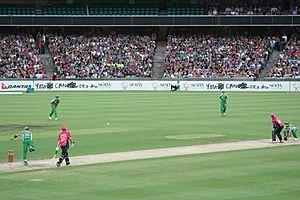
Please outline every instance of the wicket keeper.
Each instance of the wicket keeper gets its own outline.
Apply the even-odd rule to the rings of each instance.
[[[222,91],[222,93],[219,98],[220,100],[220,110],[221,116],[224,116],[226,114],[227,106],[227,98],[228,98],[226,94],[225,95],[225,91]]]
[[[50,103],[51,107],[51,111],[48,118],[49,118],[50,121],[52,118],[53,113],[54,115],[55,120],[58,120],[57,109],[58,105],[60,102],[59,96],[56,96]]]
[[[27,151],[31,152],[35,151],[35,146],[32,140],[32,132],[30,131],[28,126],[24,127],[24,130],[19,133],[15,134],[10,140],[14,140],[16,138],[20,136],[22,136],[23,140],[23,163],[24,165],[28,165],[27,158]]]
[[[287,141],[289,137],[290,139],[292,135],[293,136],[293,140],[298,140],[297,133],[297,128],[298,127],[294,126],[288,122],[286,120],[285,125],[284,136],[284,140]]]

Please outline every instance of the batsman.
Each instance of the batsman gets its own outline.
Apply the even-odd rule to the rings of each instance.
[[[59,103],[60,103],[60,101],[59,96],[56,96],[50,103],[51,107],[51,111],[48,118],[49,118],[50,121],[52,118],[53,113],[54,115],[55,120],[58,120],[57,108]]]
[[[289,137],[290,139],[292,135],[293,136],[293,140],[298,140],[297,133],[297,128],[298,127],[294,126],[288,122],[286,120],[285,125],[284,136],[284,140],[287,141]]]
[[[271,113],[272,122],[273,126],[272,137],[272,142],[275,143],[276,143],[276,136],[277,136],[281,144],[282,143],[283,143],[282,137],[280,132],[281,132],[284,126],[283,122],[281,122],[275,113]]]
[[[228,98],[226,94],[225,95],[225,91],[222,91],[222,93],[219,98],[220,100],[220,110],[221,116],[224,116],[226,114],[227,106],[227,98]]]
[[[25,128],[24,126],[24,130],[19,133],[15,134],[10,140],[13,140],[18,137],[21,136],[23,137],[23,163],[24,165],[28,165],[27,158],[27,151],[31,152],[35,151],[35,146],[32,140],[32,133],[27,125]]]
[[[69,145],[74,146],[74,142],[72,140],[71,135],[69,131],[67,131],[67,127],[66,125],[62,125],[61,128],[62,131],[61,132],[58,136],[58,143],[56,149],[57,152],[58,148],[59,145],[62,151],[61,154],[61,156],[56,164],[56,165],[58,168],[65,159],[66,165],[70,165],[70,162],[68,153]]]

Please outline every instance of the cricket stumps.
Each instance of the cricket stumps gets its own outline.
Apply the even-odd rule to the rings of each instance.
[[[12,168],[13,161],[14,159],[13,150],[10,150],[8,151],[7,160],[10,168]]]

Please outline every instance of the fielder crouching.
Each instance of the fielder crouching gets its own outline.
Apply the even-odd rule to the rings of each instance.
[[[175,85],[171,85],[171,91],[175,91],[180,90],[180,84],[178,80],[177,83]]]
[[[69,131],[67,131],[67,129],[66,125],[62,125],[61,128],[62,130],[58,137],[58,142],[57,146],[60,146],[61,150],[62,150],[61,155],[61,156],[56,164],[58,168],[65,159],[66,165],[69,165],[70,163],[68,152],[69,146],[70,143],[72,147],[74,144],[74,142],[72,140],[71,135]],[[58,147],[56,147],[56,150],[58,150]]]

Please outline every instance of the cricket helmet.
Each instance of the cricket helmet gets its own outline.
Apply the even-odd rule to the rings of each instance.
[[[62,130],[66,130],[67,128],[67,126],[66,125],[62,125],[61,128]]]
[[[289,122],[287,121],[284,122],[286,123],[284,124],[289,125]]]
[[[58,94],[57,96],[56,94],[56,98],[59,98]]]
[[[277,116],[276,115],[275,113],[271,113],[271,117],[273,118]]]

